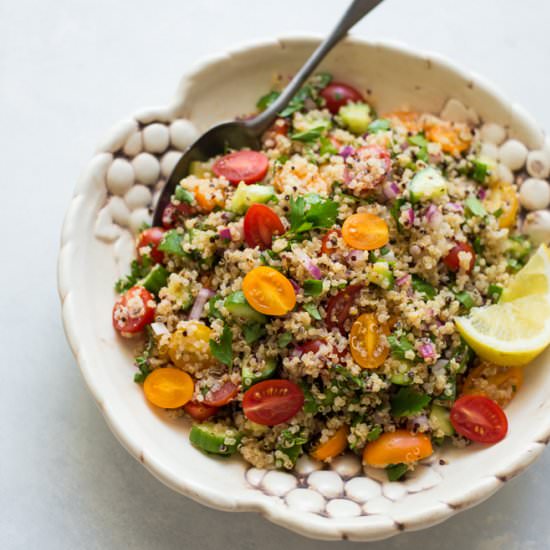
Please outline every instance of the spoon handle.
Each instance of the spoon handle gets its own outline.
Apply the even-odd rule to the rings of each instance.
[[[245,126],[254,132],[259,134],[264,132],[275,120],[279,112],[283,110],[301,87],[307,80],[319,64],[330,51],[346,34],[354,25],[379,4],[383,0],[354,0],[348,8],[334,29],[318,47],[285,88],[277,99],[264,111],[256,117],[245,122]]]

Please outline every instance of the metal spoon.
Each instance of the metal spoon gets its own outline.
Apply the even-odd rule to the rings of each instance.
[[[256,150],[261,149],[261,136],[273,123],[279,114],[287,105],[319,64],[330,51],[346,34],[345,33],[383,0],[354,0],[329,36],[322,42],[303,66],[296,74],[277,99],[264,111],[254,118],[240,121],[236,120],[219,124],[211,128],[193,143],[185,152],[173,170],[164,187],[156,205],[153,220],[153,226],[162,226],[162,215],[181,179],[188,175],[190,163],[194,161],[204,161],[223,152],[228,148],[239,150],[245,148]]]

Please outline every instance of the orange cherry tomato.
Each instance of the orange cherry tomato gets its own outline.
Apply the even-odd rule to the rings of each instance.
[[[264,266],[260,266],[255,268],[246,275],[242,284],[242,289],[249,304],[257,311],[267,315],[280,316],[284,315],[294,308],[296,301],[296,295],[293,287],[289,280],[278,271],[270,267]]]
[[[498,218],[498,224],[500,228],[509,228],[515,225],[519,208],[519,204],[518,195],[516,191],[515,185],[504,182],[500,182],[490,188],[484,201],[484,205],[489,212],[493,213],[500,209],[502,212]]]
[[[347,448],[348,443],[347,438],[349,431],[348,426],[342,426],[325,442],[319,445],[312,451],[311,456],[317,460],[324,461],[339,455]]]
[[[218,409],[217,407],[213,407],[197,401],[189,401],[184,407],[185,412],[191,416],[195,420],[201,422],[211,417],[217,413]]]
[[[411,464],[430,456],[433,452],[432,444],[430,438],[423,434],[413,434],[406,430],[401,429],[394,432],[388,432],[383,434],[376,440],[366,445],[363,454],[363,463],[375,467],[385,467],[392,464]]]
[[[465,135],[468,129],[465,125],[458,124],[452,125],[449,123],[441,123],[435,124],[431,123],[426,125],[425,132],[428,140],[434,142],[439,143],[443,151],[454,156],[458,156],[469,148],[472,138]]]
[[[414,134],[418,133],[422,130],[422,126],[420,122],[420,118],[418,113],[410,111],[394,111],[383,116],[383,118],[390,120],[393,126],[398,127],[402,127],[408,131]]]
[[[350,351],[354,361],[363,368],[373,369],[379,367],[385,360],[389,353],[389,347],[384,336],[389,335],[389,328],[386,324],[380,325],[377,320],[374,314],[366,313],[359,316],[354,322],[352,326],[349,338]]]
[[[389,242],[389,233],[388,226],[385,220],[373,214],[363,212],[354,214],[348,217],[345,221],[342,228],[342,236],[347,245],[353,248],[361,250],[372,250],[380,248]]]
[[[223,207],[224,203],[224,196],[223,191],[219,188],[211,187],[210,182],[202,182],[194,190],[195,200],[202,211],[208,213],[212,211],[216,206]]]
[[[465,379],[462,391],[462,395],[482,395],[490,398],[502,407],[505,407],[513,398],[523,383],[523,369],[520,367],[502,367],[486,361],[483,361],[470,372]]]
[[[186,404],[191,399],[194,389],[194,384],[192,378],[185,372],[173,367],[168,367],[155,369],[146,378],[144,384],[144,392],[146,397],[150,402],[159,407],[168,409],[179,408]]]

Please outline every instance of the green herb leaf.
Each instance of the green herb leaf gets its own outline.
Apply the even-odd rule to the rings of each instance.
[[[338,203],[329,199],[324,199],[318,195],[314,194],[310,194],[305,197],[298,197],[295,199],[291,196],[289,217],[290,223],[290,233],[301,233],[316,228],[329,228],[334,225],[338,212]],[[307,210],[305,206],[310,206]]]
[[[469,172],[470,177],[479,183],[483,184],[489,174],[489,169],[488,165],[484,163],[477,159],[472,160],[472,166]]]
[[[390,399],[391,405],[391,412],[393,416],[398,417],[410,416],[422,411],[429,403],[431,399],[429,395],[423,393],[411,387],[403,387]]]
[[[395,358],[404,360],[407,359],[406,352],[411,350],[414,351],[414,347],[408,339],[404,335],[398,338],[394,335],[390,335],[387,339],[391,349],[392,356]]]
[[[314,304],[310,303],[307,303],[303,305],[303,309],[307,312],[308,312],[310,316],[316,320],[320,321],[321,320],[321,316],[317,308]]]
[[[415,135],[408,138],[408,141],[411,145],[416,146],[420,149],[415,153],[417,159],[424,161],[424,162],[428,162],[429,159],[429,155],[427,150],[427,146],[428,142],[423,134],[420,133]]]
[[[331,82],[333,78],[331,73],[325,72],[320,72],[313,76],[311,80],[311,84],[315,90],[321,90],[325,88]]]
[[[323,282],[319,280],[313,279],[305,279],[303,286],[305,296],[317,296],[321,294],[323,289]]]
[[[394,465],[390,465],[385,468],[389,481],[397,481],[403,477],[407,472],[409,468],[407,464],[401,463]]]
[[[242,327],[244,339],[247,344],[251,344],[257,341],[265,335],[266,331],[265,326],[259,323],[248,323]]]
[[[187,255],[183,250],[181,242],[182,240],[182,236],[175,228],[166,232],[162,241],[157,249],[168,254],[169,254],[181,257]]]
[[[406,198],[398,198],[392,203],[390,210],[390,214],[395,221],[397,226],[398,231],[401,232],[403,228],[402,224],[399,220],[401,213],[401,208],[406,202]]]
[[[175,193],[175,197],[178,201],[189,204],[194,204],[195,200],[194,194],[180,186],[179,185],[176,189]]]
[[[330,140],[330,139],[325,136],[321,136],[320,139],[320,146],[319,153],[320,155],[324,155],[328,154],[330,155],[337,154],[338,150],[333,144]]]
[[[290,211],[289,215],[290,225],[290,230],[295,231],[302,223],[304,217],[305,205],[306,205],[305,200],[301,195],[295,199],[292,196],[290,199]]]
[[[490,284],[488,288],[488,293],[489,297],[494,301],[492,302],[498,302],[503,291],[504,290],[502,286],[495,284]]]
[[[149,358],[152,352],[154,345],[154,340],[151,331],[149,326],[147,335],[148,339],[143,352],[135,358],[135,364],[140,371],[134,375],[134,382],[142,384],[150,373],[151,369],[149,363]]]
[[[437,291],[431,284],[427,282],[417,275],[413,273],[412,278],[412,285],[413,289],[423,295],[429,299],[433,299],[437,295]]]
[[[290,139],[294,140],[308,143],[319,139],[322,133],[326,131],[326,126],[322,125],[324,126],[319,126],[306,130],[302,132],[298,132],[290,135]]]
[[[367,435],[367,441],[370,442],[374,441],[379,438],[382,433],[382,428],[379,426],[375,426],[371,429],[370,429]]]
[[[277,343],[280,348],[286,348],[288,345],[293,339],[293,335],[289,332],[285,332],[280,335],[277,340]]]
[[[231,366],[233,360],[232,343],[232,333],[228,326],[224,326],[219,343],[211,339],[209,342],[211,352],[214,357],[227,366]]]
[[[115,290],[119,293],[124,293],[136,284],[140,280],[147,276],[153,266],[153,260],[148,256],[141,256],[140,261],[135,260],[131,261],[130,274],[117,280],[115,284]]]
[[[305,214],[305,218],[308,223],[311,223],[314,228],[329,228],[333,226],[336,220],[338,212],[338,203],[329,199],[326,199],[312,204]]]
[[[473,247],[476,254],[482,254],[483,250],[483,246],[481,242],[481,238],[478,236],[476,236],[473,242]]]
[[[389,120],[385,119],[377,119],[372,122],[368,125],[367,131],[370,133],[376,133],[382,131],[386,131],[390,129],[391,128],[391,124]]]
[[[313,89],[311,85],[307,84],[301,88],[288,104],[289,105],[278,114],[282,117],[287,117],[291,115],[295,112],[300,110],[304,108],[304,103],[307,99],[312,97]]]
[[[499,208],[492,213],[495,218],[498,219],[504,212],[502,208]]]
[[[222,319],[223,317],[221,313],[217,307],[216,303],[222,299],[219,295],[214,295],[209,299],[208,304],[208,317],[211,318]]]
[[[471,195],[464,202],[465,207],[467,212],[474,216],[483,217],[487,215],[487,212],[482,204],[475,196]]]
[[[257,108],[262,111],[268,107],[280,96],[280,92],[274,91],[270,91],[259,99],[256,104]]]
[[[470,310],[475,304],[473,299],[471,295],[466,291],[460,291],[462,292],[455,293],[455,295],[458,301],[468,310]]]

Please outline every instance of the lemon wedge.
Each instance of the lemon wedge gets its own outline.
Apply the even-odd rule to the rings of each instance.
[[[521,366],[530,362],[550,344],[550,254],[547,247],[542,245],[525,266],[514,278],[505,290],[499,303],[491,306],[473,308],[468,317],[460,317],[455,320],[458,330],[465,340],[481,358],[503,366]]]

